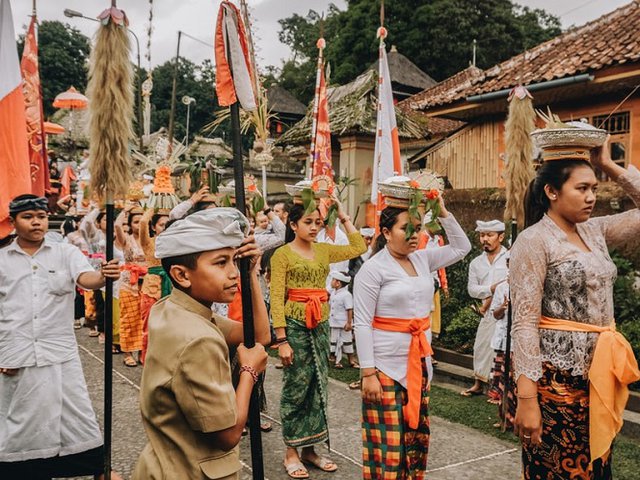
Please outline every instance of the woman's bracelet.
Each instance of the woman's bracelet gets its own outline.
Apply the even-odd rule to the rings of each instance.
[[[374,371],[374,372],[367,374],[361,374],[361,378],[363,379],[364,378],[375,376],[377,375],[377,371]]]
[[[257,372],[253,367],[246,365],[245,365],[240,368],[239,373],[242,374],[243,372],[247,372],[252,376],[254,384],[258,382],[259,378],[259,374]]]
[[[341,223],[344,224],[350,221],[351,221],[350,217],[346,215],[342,218],[340,218]]]
[[[527,396],[523,395],[516,395],[517,398],[521,400],[524,400],[538,398],[538,394],[537,393],[532,395]]]
[[[276,338],[275,342],[273,342],[273,345],[277,347],[288,343],[288,341],[287,337],[283,337],[281,338]]]

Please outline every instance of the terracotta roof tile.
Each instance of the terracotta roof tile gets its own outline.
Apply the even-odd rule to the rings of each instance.
[[[511,88],[518,84],[519,79],[526,85],[574,75],[632,61],[640,61],[640,0],[634,1],[580,27],[572,29],[557,37],[484,71],[470,67],[401,103],[407,102],[415,109],[425,110],[436,106],[448,104],[466,97]]]

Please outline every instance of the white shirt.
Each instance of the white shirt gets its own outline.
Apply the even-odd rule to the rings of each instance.
[[[410,254],[409,258],[417,273],[417,277],[410,276],[385,248],[364,263],[355,279],[354,290],[354,324],[360,364],[362,368],[376,368],[406,387],[407,360],[411,337],[409,333],[383,331],[372,327],[374,316],[409,319],[428,317],[432,309],[434,290],[432,272],[455,263],[464,257],[472,249],[469,240],[454,217],[450,215],[439,220],[447,234],[449,245],[441,247],[419,250]]]
[[[505,247],[501,247],[500,251],[494,259],[493,263],[489,262],[487,253],[485,252],[473,259],[469,266],[468,287],[468,292],[471,297],[479,299],[485,299],[492,296],[491,286],[507,278],[508,272],[508,268],[506,264],[506,256],[507,250]]]
[[[54,243],[46,238],[40,248],[32,257],[23,251],[16,240],[8,246],[0,250],[0,368],[17,368],[52,365],[65,362],[77,356],[77,347],[73,328],[74,290],[78,278],[82,273],[94,271],[86,258],[75,246],[62,243]]]
[[[507,311],[505,310],[504,316],[500,319],[494,317],[496,321],[496,324],[493,336],[491,342],[491,348],[494,350],[506,351],[507,321]],[[496,309],[500,308],[509,297],[509,283],[507,281],[501,283],[496,287],[489,310],[492,315]]]
[[[348,320],[347,310],[353,310],[353,296],[349,291],[347,286],[346,286],[332,292],[330,299],[330,311],[329,324],[331,328],[344,328]]]
[[[324,243],[332,245],[349,245],[349,241],[347,236],[336,223],[335,228],[335,241],[330,238],[327,233],[326,228],[324,228],[317,234],[316,241],[318,243]],[[333,271],[337,271],[347,273],[349,269],[349,260],[339,262],[331,263],[329,267],[330,272]],[[326,289],[330,290],[331,277],[327,276]]]

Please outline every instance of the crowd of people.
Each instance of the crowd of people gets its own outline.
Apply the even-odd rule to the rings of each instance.
[[[222,207],[205,186],[171,211],[148,209],[138,202],[128,202],[115,221],[114,259],[106,262],[106,213],[96,204],[75,224],[64,226],[61,236],[48,232],[49,201],[29,194],[14,198],[9,208],[16,234],[0,247],[0,478],[44,478],[90,474],[99,476],[103,469],[102,440],[83,376],[73,328],[91,315],[97,322],[90,334],[102,339],[105,279],[114,280],[113,327],[114,350],[128,367],[143,365],[140,407],[148,440],[132,478],[240,478],[239,442],[246,428],[251,391],[265,381],[266,347],[276,349],[283,368],[280,408],[285,453],[282,465],[291,479],[310,478],[310,467],[334,473],[340,466],[317,447],[328,443],[328,373],[330,368],[359,368],[362,399],[362,459],[364,479],[425,479],[430,442],[429,395],[434,363],[431,341],[440,331],[440,295],[449,295],[445,268],[463,259],[472,250],[470,241],[440,194],[435,217],[413,214],[410,206],[396,203],[381,210],[377,229],[356,227],[336,196],[331,198],[337,209],[337,225],[327,225],[320,204],[310,207],[297,198],[255,211]],[[470,263],[468,290],[479,301],[481,319],[474,346],[475,385],[461,393],[468,397],[488,391],[489,402],[509,402],[504,420],[522,440],[524,478],[611,479],[611,445],[617,431],[619,401],[611,408],[606,380],[593,395],[594,372],[614,362],[599,345],[621,342],[610,322],[613,317],[612,292],[616,270],[606,250],[640,235],[640,210],[591,219],[597,182],[593,167],[601,169],[640,205],[640,172],[615,165],[603,149],[590,160],[566,160],[543,163],[527,194],[527,227],[508,252],[504,242],[505,224],[497,220],[476,222],[483,253]],[[241,286],[236,261],[248,257],[256,346],[243,346]],[[506,316],[510,307],[513,315],[513,386],[505,391]],[[622,383],[639,375],[633,361]],[[598,413],[598,425],[589,424],[590,410]],[[434,220],[443,228],[440,235],[433,228]]]

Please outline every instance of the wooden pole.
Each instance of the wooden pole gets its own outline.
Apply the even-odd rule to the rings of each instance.
[[[504,381],[504,390],[502,398],[502,418],[504,419],[501,423],[501,428],[503,432],[506,430],[507,422],[507,418],[509,410],[509,404],[508,395],[511,384],[511,337],[512,321],[513,315],[511,301],[511,289],[509,289],[509,301],[507,311],[507,326],[505,352]],[[517,218],[511,218],[511,245],[512,247],[518,235]]]
[[[107,277],[105,287],[104,316],[104,332],[105,336],[104,351],[104,466],[104,472],[106,480],[111,478],[111,469],[112,457],[111,453],[112,437],[112,412],[113,382],[112,376],[113,358],[112,348],[113,344],[113,280]],[[109,261],[113,259],[114,251],[114,206],[113,199],[111,194],[107,194],[106,205],[106,260]]]
[[[246,204],[244,180],[244,168],[242,154],[242,145],[239,100],[229,107],[230,109],[235,189],[236,207],[241,213],[246,214]],[[248,417],[249,423],[253,480],[264,480],[264,469],[263,452],[261,440],[259,399],[257,390],[254,385],[251,396]],[[244,345],[248,348],[253,348],[255,344],[255,335],[250,278],[250,258],[240,258],[239,263],[243,320],[243,329]],[[229,68],[233,71],[231,55],[227,49],[227,56],[229,64]]]
[[[178,37],[176,55],[174,61],[174,68],[172,85],[171,104],[168,135],[169,149],[171,150],[173,146],[174,129],[175,119],[176,100],[177,78],[179,65],[180,49],[180,45],[182,32],[178,30]]]

